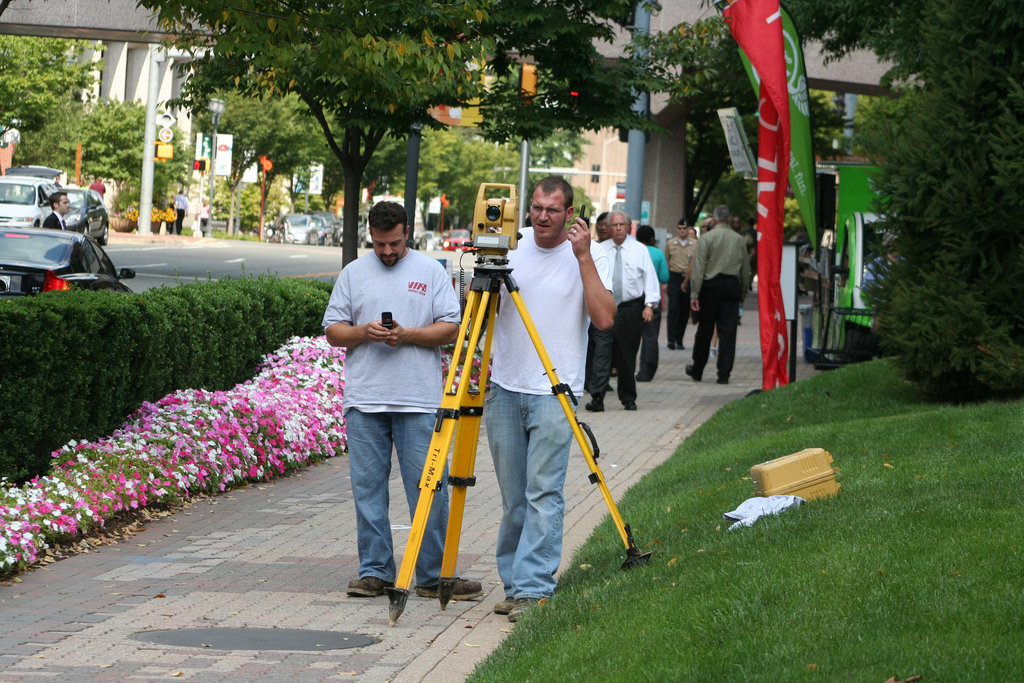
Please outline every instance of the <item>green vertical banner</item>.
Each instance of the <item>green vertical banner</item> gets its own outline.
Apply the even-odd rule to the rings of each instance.
[[[811,244],[817,249],[818,244],[816,218],[815,169],[811,135],[809,94],[803,54],[798,34],[788,12],[781,7],[787,85],[790,113],[790,156],[789,183],[797,200]],[[755,92],[759,97],[760,91],[760,78],[741,48],[740,55]]]

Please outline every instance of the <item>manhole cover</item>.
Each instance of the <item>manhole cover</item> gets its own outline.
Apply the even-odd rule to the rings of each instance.
[[[150,631],[136,634],[132,637],[137,640],[166,645],[227,650],[276,650],[311,651],[356,648],[378,643],[377,639],[354,633],[297,629],[250,628],[192,628],[168,630]]]

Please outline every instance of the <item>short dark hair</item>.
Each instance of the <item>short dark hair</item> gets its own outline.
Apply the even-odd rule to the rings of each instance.
[[[534,185],[534,193],[539,189],[544,195],[550,195],[556,192],[561,192],[565,200],[566,207],[573,206],[574,194],[572,186],[562,177],[552,175],[544,178]]]
[[[380,201],[371,208],[368,215],[368,225],[371,230],[380,230],[386,232],[391,230],[398,225],[402,225],[405,229],[408,225],[408,215],[404,207],[396,202],[390,201]]]
[[[635,234],[635,238],[640,242],[646,245],[655,245],[655,232],[651,225],[639,225]]]
[[[596,223],[606,222],[608,217],[608,213],[607,211],[599,214],[596,219],[595,222]]]
[[[57,190],[49,195],[48,199],[51,209],[58,203],[59,203],[62,196],[66,197],[68,193],[62,190]]]

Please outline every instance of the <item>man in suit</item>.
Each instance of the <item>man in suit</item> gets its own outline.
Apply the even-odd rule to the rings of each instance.
[[[50,195],[49,202],[53,212],[45,218],[41,227],[60,230],[67,230],[64,220],[64,216],[70,211],[70,204],[67,193],[63,191],[56,191]]]

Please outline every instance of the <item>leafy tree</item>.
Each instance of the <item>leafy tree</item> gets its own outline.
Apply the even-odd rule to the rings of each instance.
[[[42,126],[18,147],[18,155],[35,163],[61,169],[74,169],[78,143],[82,144],[82,179],[98,177],[113,182],[113,208],[118,211],[139,203],[139,181],[145,141],[145,110],[142,104],[110,100],[86,103],[73,101],[55,111]],[[154,164],[154,196],[160,206],[187,180],[191,165],[187,143],[179,130],[174,137],[175,155],[174,160]]]
[[[233,138],[230,174],[228,178],[230,191],[222,195],[231,205],[230,217],[234,217],[237,194],[245,171],[256,163],[261,155],[272,161],[272,169],[267,173],[266,184],[271,185],[276,177],[290,178],[293,173],[308,167],[311,162],[324,159],[323,147],[317,143],[319,135],[308,116],[302,103],[294,96],[258,99],[244,96],[234,91],[216,93],[225,103],[225,109],[218,126],[218,133],[231,134]],[[197,130],[212,131],[212,122],[208,110],[197,111],[194,121]],[[228,205],[215,207],[215,213],[228,211]],[[258,194],[256,220],[247,225],[258,225]],[[215,204],[220,201],[215,194]]]
[[[881,287],[875,292],[882,342],[910,378],[937,399],[959,401],[1024,395],[1024,318],[1020,311],[1020,284],[1024,279],[1024,237],[1017,218],[1024,213],[1024,193],[1020,181],[1024,166],[1024,57],[1019,48],[1024,22],[1015,2],[995,0],[982,8],[965,0],[929,0],[921,10],[923,18],[918,28],[921,68],[905,119],[893,121],[888,135],[880,194],[884,198],[885,228],[896,237],[891,247],[900,257],[888,270]]]
[[[80,57],[90,45],[85,41],[0,35],[0,134],[11,128],[18,128],[24,140],[32,133],[41,129],[49,118],[72,101],[83,99],[95,81],[94,63],[80,63]]]
[[[541,138],[560,127],[578,128],[617,125],[631,119],[629,70],[618,64],[608,67],[593,45],[595,40],[609,40],[614,33],[605,17],[618,16],[632,3],[625,0],[569,0],[557,4],[539,0],[466,0],[460,3],[425,4],[414,0],[395,0],[368,11],[365,2],[350,0],[314,0],[297,7],[277,0],[141,0],[141,5],[155,11],[168,30],[178,35],[178,45],[198,53],[183,98],[194,109],[201,109],[210,95],[227,82],[246,95],[265,96],[289,92],[301,98],[322,130],[329,149],[341,163],[345,186],[345,233],[343,262],[355,259],[360,180],[383,137],[405,138],[414,122],[429,127],[441,127],[426,114],[434,104],[460,105],[482,94],[486,118],[482,131],[492,139]],[[547,85],[530,106],[524,104],[514,80],[515,64],[523,58],[533,58]],[[467,64],[489,54],[496,79],[493,89],[484,93],[478,69],[467,68]]]

